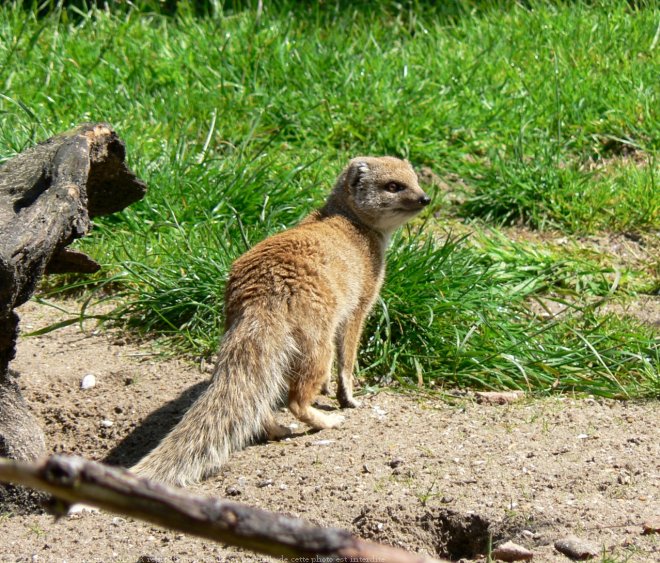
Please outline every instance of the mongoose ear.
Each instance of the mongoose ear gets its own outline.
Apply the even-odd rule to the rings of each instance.
[[[370,170],[369,166],[366,162],[356,159],[350,163],[347,172],[347,182],[349,186],[353,187],[357,186],[366,173]]]

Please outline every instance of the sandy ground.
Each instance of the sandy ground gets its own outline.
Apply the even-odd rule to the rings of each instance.
[[[656,402],[622,402],[570,398],[528,399],[502,406],[481,405],[468,395],[451,405],[437,399],[383,393],[365,398],[361,409],[348,411],[344,427],[312,434],[301,426],[290,440],[257,444],[235,454],[219,475],[191,488],[196,492],[218,496],[301,517],[316,524],[343,527],[363,537],[434,555],[450,555],[453,559],[478,560],[490,532],[495,545],[509,539],[534,551],[535,561],[569,561],[553,548],[554,541],[570,534],[593,543],[604,553],[597,561],[660,562],[660,536],[642,534],[642,523],[660,518],[660,405]],[[209,373],[185,361],[160,357],[152,344],[125,342],[117,333],[99,331],[91,322],[20,340],[14,367],[25,397],[44,426],[50,451],[77,454],[119,465],[131,465],[155,445],[203,388]],[[111,561],[269,561],[273,560],[107,513],[85,513],[56,522],[49,514],[21,514],[0,513],[0,561],[54,562]],[[18,310],[25,333],[63,318],[59,310],[30,302]],[[81,379],[92,373],[98,383],[91,389],[81,390]],[[287,412],[280,413],[281,422],[294,422]],[[325,398],[320,401],[332,409],[334,402]],[[74,311],[74,302],[63,304]]]

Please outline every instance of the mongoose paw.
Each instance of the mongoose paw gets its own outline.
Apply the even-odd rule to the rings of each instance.
[[[292,435],[292,427],[282,425],[277,422],[272,414],[266,418],[263,423],[264,432],[268,440],[277,440],[282,439],[288,437]]]
[[[352,397],[338,397],[338,401],[341,408],[357,408],[361,406],[361,402]]]
[[[326,416],[326,420],[327,424],[326,428],[335,428],[341,425],[345,420],[345,416],[335,413],[333,413]]]
[[[277,425],[269,426],[266,430],[268,440],[274,441],[286,438],[292,436],[292,429],[286,426],[275,424]]]

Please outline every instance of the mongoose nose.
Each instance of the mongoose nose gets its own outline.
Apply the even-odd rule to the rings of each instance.
[[[420,205],[424,206],[428,205],[431,201],[431,199],[429,196],[425,195],[421,197],[420,197],[418,201],[419,201]]]

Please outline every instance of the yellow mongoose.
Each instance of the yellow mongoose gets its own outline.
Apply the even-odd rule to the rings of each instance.
[[[242,448],[264,431],[271,438],[282,437],[290,430],[276,424],[272,414],[288,390],[288,407],[298,419],[316,429],[337,427],[344,419],[339,413],[324,414],[310,405],[329,378],[335,354],[338,368],[338,401],[342,408],[359,406],[352,394],[352,374],[363,323],[379,292],[384,277],[384,253],[392,232],[425,207],[431,200],[418,185],[417,176],[408,162],[391,157],[360,157],[352,160],[339,177],[325,205],[294,227],[264,240],[238,259],[232,266],[225,294],[226,331],[220,346],[217,363],[210,385],[162,442],[132,469],[137,474],[160,481],[181,486],[197,481],[218,471],[232,451]]]

